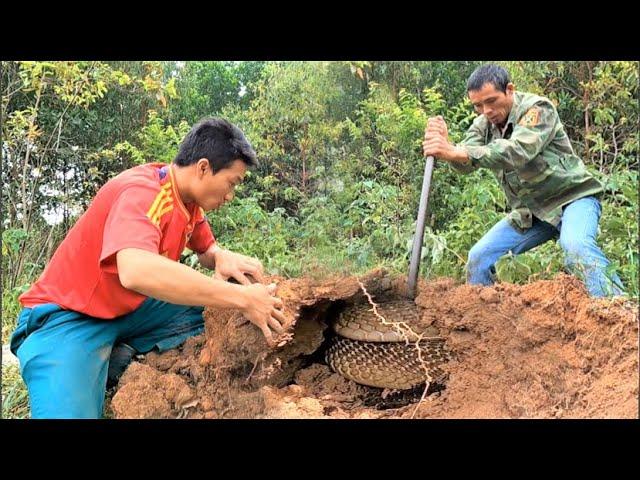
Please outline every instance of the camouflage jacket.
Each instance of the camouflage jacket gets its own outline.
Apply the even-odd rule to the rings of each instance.
[[[532,226],[532,215],[555,226],[560,223],[563,206],[580,198],[601,192],[603,188],[600,182],[586,170],[582,160],[576,156],[554,106],[547,98],[524,92],[515,92],[513,105],[503,135],[499,128],[492,125],[482,114],[476,118],[459,145],[465,148],[471,161],[470,165],[451,164],[455,169],[465,174],[482,167],[491,169],[501,185],[512,210],[509,216],[510,223],[522,231]]]

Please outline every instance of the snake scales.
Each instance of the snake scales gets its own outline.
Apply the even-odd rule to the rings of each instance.
[[[418,320],[418,309],[413,301],[400,300],[383,303],[376,307],[378,312],[386,321],[384,322],[376,315],[369,304],[357,305],[346,308],[332,325],[336,335],[326,353],[326,361],[334,371],[355,382],[369,386],[394,389],[408,389],[426,381],[432,381],[441,377],[443,373],[440,367],[450,358],[444,346],[444,339],[422,332],[422,338],[414,331]]]

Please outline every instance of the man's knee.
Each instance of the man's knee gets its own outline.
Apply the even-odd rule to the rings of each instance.
[[[560,238],[560,245],[563,251],[564,251],[566,263],[570,264],[579,263],[589,257],[589,252],[594,248],[596,248],[589,239],[571,238]]]
[[[99,418],[102,414],[109,356],[112,347],[107,343],[89,354],[82,345],[72,345],[57,349],[37,343],[31,335],[18,350],[23,379],[28,388],[33,418]]]
[[[29,385],[29,391],[31,418],[36,419],[100,419],[103,415],[103,401],[97,400],[91,391],[87,391],[79,392],[74,395],[66,396],[56,395],[50,391],[37,391]]]
[[[466,266],[467,282],[473,284],[490,282],[490,275],[489,273],[491,265],[487,263],[486,259],[487,257],[483,248],[476,243],[469,252]]]
[[[68,419],[81,418],[101,418],[104,401],[105,387],[103,379],[107,375],[101,375],[89,378],[84,372],[70,371],[63,375],[49,375],[39,369],[32,369],[22,374],[28,388],[31,412],[31,418]]]
[[[484,265],[488,256],[486,247],[482,243],[478,242],[473,245],[468,254],[467,269],[470,270],[475,270],[481,268],[488,268],[488,265]]]

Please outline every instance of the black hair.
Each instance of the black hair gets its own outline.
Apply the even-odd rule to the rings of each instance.
[[[240,129],[225,119],[214,117],[201,120],[193,126],[180,145],[178,153],[173,162],[180,166],[192,165],[202,158],[208,159],[212,171],[216,172],[227,167],[236,160],[241,160],[249,167],[259,166],[256,154],[250,143]]]
[[[480,90],[485,83],[491,83],[496,89],[506,93],[507,84],[510,83],[509,73],[502,67],[492,64],[485,64],[475,69],[467,81],[467,92]]]

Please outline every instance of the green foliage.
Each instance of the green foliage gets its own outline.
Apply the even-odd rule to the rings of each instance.
[[[303,197],[315,188],[318,167],[328,168],[333,145],[337,143],[341,133],[341,123],[332,118],[332,106],[340,103],[342,92],[338,85],[332,82],[328,62],[289,62],[269,64],[265,69],[262,77],[256,85],[256,96],[249,109],[243,115],[246,120],[237,122],[245,131],[264,160],[260,173],[267,176],[271,175],[280,183],[297,189]],[[296,204],[280,197],[289,212],[296,211]],[[264,198],[270,208],[275,207],[275,198]],[[237,116],[231,111],[229,117]]]
[[[2,418],[25,419],[30,417],[30,412],[27,389],[20,375],[19,367],[16,365],[3,365],[2,372]]]
[[[177,100],[171,103],[168,114],[170,121],[176,124],[184,120],[190,125],[205,117],[219,115],[225,106],[231,104],[247,106],[254,96],[253,83],[259,78],[264,68],[264,62],[224,62],[196,61],[194,62],[169,62],[164,66],[171,78]]]
[[[151,110],[146,125],[142,128],[138,138],[145,157],[153,161],[159,162],[170,163],[174,158],[178,151],[179,144],[190,129],[190,125],[183,121],[175,128],[170,125],[165,126],[165,123],[155,110]]]
[[[628,293],[637,298],[639,285],[638,270],[638,213],[639,209],[638,196],[638,170],[621,170],[611,174],[607,180],[607,186],[611,192],[603,201],[598,240],[599,244],[616,269]]]
[[[290,265],[291,252],[291,244],[298,230],[296,219],[287,216],[282,208],[277,208],[270,212],[266,211],[260,206],[258,195],[244,198],[238,198],[231,204],[225,206],[219,210],[209,214],[209,219],[214,233],[221,244],[231,247],[235,251],[263,259],[266,269],[275,273],[285,275],[293,275],[298,271]]]
[[[27,290],[30,284],[28,283],[16,287],[3,289],[2,294],[2,340],[3,344],[7,344],[16,326],[18,316],[22,307],[20,305],[18,301],[18,297]]]

